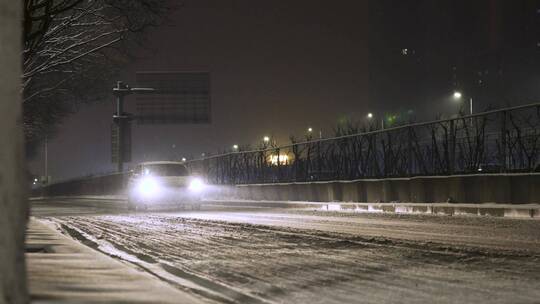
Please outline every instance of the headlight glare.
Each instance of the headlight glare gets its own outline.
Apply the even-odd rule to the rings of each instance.
[[[159,185],[155,179],[151,177],[146,177],[139,181],[137,189],[138,189],[139,194],[140,194],[146,197],[153,196],[155,196],[159,191]]]
[[[191,180],[189,186],[189,190],[193,192],[200,192],[203,190],[204,186],[204,182],[199,178],[195,178]]]

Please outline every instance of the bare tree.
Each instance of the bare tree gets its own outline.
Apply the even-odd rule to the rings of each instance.
[[[141,38],[147,28],[159,25],[172,8],[166,0],[24,0],[23,40],[24,40],[22,81],[24,113],[24,126],[27,139],[31,141],[46,132],[66,114],[72,111],[77,103],[96,100],[103,97],[110,87],[114,76],[130,57],[130,52]]]

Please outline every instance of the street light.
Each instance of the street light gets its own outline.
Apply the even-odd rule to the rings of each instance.
[[[371,112],[369,112],[366,116],[369,121],[370,121],[374,118],[374,114]],[[381,120],[381,129],[384,129],[384,117],[382,117]]]
[[[237,151],[239,147],[237,144],[234,144],[232,147],[234,151]]]
[[[188,160],[184,157],[180,160],[182,160],[182,162],[186,162]]]
[[[268,136],[264,136],[263,139],[264,142],[267,143],[270,141],[270,137]]]
[[[457,100],[461,100],[462,96],[462,93],[458,91],[455,91],[453,94],[454,99]],[[471,96],[469,99],[470,105],[469,109],[470,115],[473,115],[473,99]]]
[[[312,134],[314,130],[313,129],[312,127],[309,127],[307,130],[310,135]],[[322,139],[322,130],[319,130],[319,139]]]

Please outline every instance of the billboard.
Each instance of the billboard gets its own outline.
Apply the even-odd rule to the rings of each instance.
[[[188,124],[211,123],[210,73],[206,72],[136,72],[136,78],[137,86],[157,89],[155,94],[139,95],[136,102],[136,119],[139,124]]]

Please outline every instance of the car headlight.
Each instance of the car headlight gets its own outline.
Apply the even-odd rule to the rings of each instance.
[[[195,178],[190,181],[190,183],[188,189],[193,192],[201,192],[204,188],[204,182],[199,178]]]
[[[158,193],[160,188],[158,183],[154,178],[150,177],[145,177],[141,180],[140,180],[137,186],[138,193],[146,197],[154,196]]]

